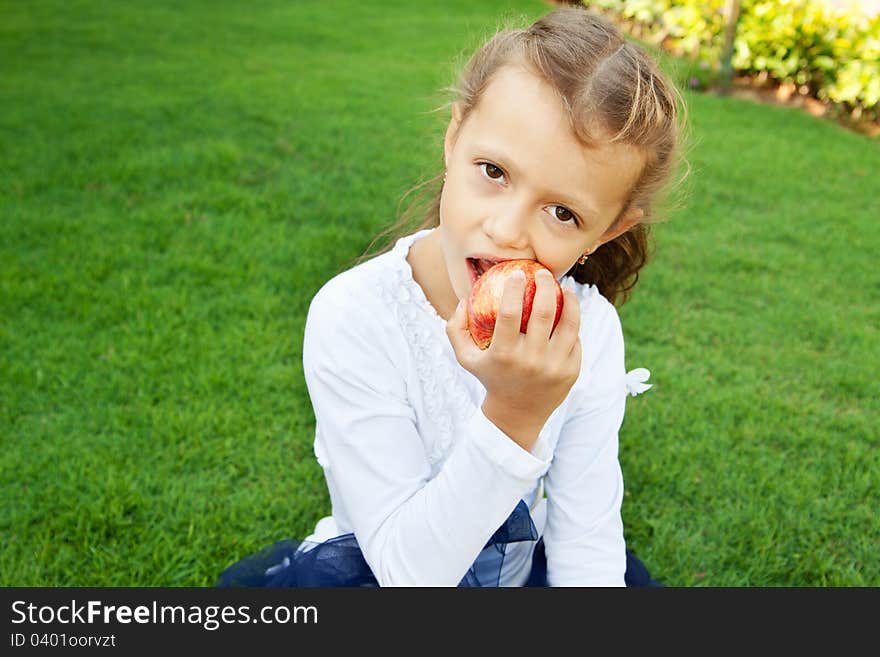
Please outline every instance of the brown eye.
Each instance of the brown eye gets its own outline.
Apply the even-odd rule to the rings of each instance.
[[[492,179],[499,179],[504,175],[502,170],[498,167],[494,165],[487,163],[483,163],[482,166],[485,167],[485,171],[487,176]]]
[[[564,222],[567,222],[574,219],[574,215],[570,211],[565,208],[561,206],[555,206],[555,214],[556,218]]]
[[[549,212],[554,219],[561,224],[578,227],[581,225],[580,221],[576,215],[565,207],[552,205],[547,208]]]

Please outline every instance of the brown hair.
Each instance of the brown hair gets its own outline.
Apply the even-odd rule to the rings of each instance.
[[[460,74],[457,85],[451,88],[455,98],[444,107],[460,104],[463,123],[493,76],[504,64],[523,63],[557,89],[569,114],[572,129],[586,147],[616,142],[637,147],[646,155],[646,162],[620,213],[632,206],[643,208],[644,218],[626,232],[597,248],[583,266],[576,263],[569,272],[577,281],[596,285],[603,296],[616,305],[624,304],[649,258],[649,222],[658,220],[654,202],[681,160],[681,143],[686,120],[686,105],[676,86],[641,48],[628,42],[612,22],[583,8],[572,7],[553,10],[526,29],[501,29],[475,53]],[[400,201],[416,190],[427,192],[428,200],[420,213],[414,202],[395,224],[375,238],[360,261],[390,249],[395,239],[414,230],[438,226],[443,171],[409,190]],[[370,248],[381,238],[391,238],[381,250],[370,253]],[[413,216],[421,214],[421,223],[412,227]]]

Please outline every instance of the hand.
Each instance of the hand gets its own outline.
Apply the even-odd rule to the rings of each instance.
[[[526,450],[531,450],[541,429],[551,414],[564,400],[580,373],[582,349],[579,337],[580,319],[579,299],[571,290],[563,289],[563,310],[555,331],[552,326],[556,308],[555,290],[550,271],[541,271],[536,274],[536,291],[526,333],[520,333],[525,278],[522,272],[514,272],[506,279],[491,343],[488,349],[480,351],[467,330],[466,302],[462,299],[447,323],[446,330],[459,363],[480,380],[488,391],[482,408],[486,417]]]

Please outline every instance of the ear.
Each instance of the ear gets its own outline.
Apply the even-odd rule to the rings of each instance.
[[[444,142],[444,155],[445,165],[448,167],[450,157],[461,125],[462,111],[460,103],[456,102],[452,106],[452,116],[446,131]]]
[[[644,215],[644,211],[640,208],[632,207],[625,212],[621,218],[606,229],[593,250],[605,243],[611,241],[631,228],[638,223]]]

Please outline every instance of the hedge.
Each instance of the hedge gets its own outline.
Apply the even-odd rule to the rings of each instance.
[[[871,16],[857,10],[849,10],[816,0],[742,0],[741,13],[734,45],[733,68],[737,75],[753,76],[774,84],[794,84],[802,94],[839,106],[856,118],[880,119],[880,13]],[[698,61],[702,70],[717,74],[720,64],[726,0],[585,0],[583,4],[595,10],[612,14],[637,37],[671,52]]]

